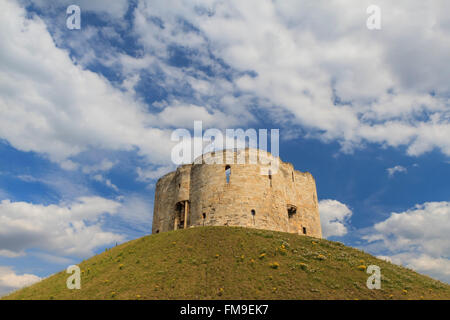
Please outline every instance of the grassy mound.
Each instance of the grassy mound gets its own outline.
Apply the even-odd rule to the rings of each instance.
[[[108,250],[79,264],[82,274],[80,291],[66,289],[66,280],[69,275],[64,271],[49,277],[36,284],[8,295],[3,299],[450,299],[450,286],[402,267],[378,259],[368,254],[339,243],[286,233],[233,227],[203,227],[156,234],[134,240]],[[382,282],[380,290],[369,290],[366,285],[367,278],[366,267],[373,264],[381,268]]]

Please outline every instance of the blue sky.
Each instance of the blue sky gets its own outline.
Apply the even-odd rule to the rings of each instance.
[[[328,239],[340,241],[445,281],[450,282],[450,86],[450,68],[447,62],[450,51],[449,3],[442,1],[425,4],[419,1],[360,1],[351,5],[344,1],[195,1],[90,1],[0,0],[2,7],[0,21],[0,260],[0,295],[38,280],[116,244],[150,233],[155,183],[158,177],[176,168],[170,159],[172,130],[179,128],[192,129],[195,120],[202,120],[204,128],[280,129],[280,157],[302,171],[310,171],[316,180],[324,233]],[[66,9],[72,3],[81,7],[81,30],[68,30]],[[366,9],[372,3],[381,8],[381,30],[368,30]]]

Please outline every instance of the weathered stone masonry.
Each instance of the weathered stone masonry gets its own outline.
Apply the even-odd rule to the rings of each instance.
[[[158,180],[156,186],[152,232],[155,233],[196,226],[239,226],[303,234],[319,238],[322,237],[315,181],[310,173],[297,171],[293,168],[292,164],[279,161],[279,168],[276,173],[268,175],[262,175],[260,170],[263,166],[259,164],[248,164],[249,152],[259,152],[255,149],[246,149],[226,153],[235,158],[234,164],[211,164],[205,163],[182,165],[175,171],[167,174]],[[222,157],[226,151],[222,151],[204,155],[205,158]],[[240,156],[245,156],[245,164],[237,164],[236,159]]]

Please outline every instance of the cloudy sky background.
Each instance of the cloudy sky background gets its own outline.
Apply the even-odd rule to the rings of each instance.
[[[328,239],[341,241],[450,283],[450,63],[450,3],[446,1],[340,1],[228,1],[106,0],[88,1],[0,0],[0,270],[0,295],[33,282],[119,243],[150,233],[155,181],[174,167],[170,160],[171,147],[170,134],[176,128],[192,129],[194,120],[202,120],[204,128],[280,128],[280,157],[302,171],[309,171],[316,177],[323,230]],[[66,9],[69,4],[78,4],[82,12],[81,30],[68,30]],[[371,3],[381,7],[381,30],[368,30],[366,9]]]

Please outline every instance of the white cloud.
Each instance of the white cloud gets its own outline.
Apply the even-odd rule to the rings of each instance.
[[[175,166],[162,166],[155,169],[145,169],[145,170],[139,167],[137,168],[138,180],[143,181],[147,181],[154,180],[158,179],[164,175],[176,169]]]
[[[9,250],[1,249],[0,252],[0,256],[2,256],[10,258],[14,258],[19,257],[24,255],[24,253],[22,252],[14,252]]]
[[[396,264],[403,265],[407,267],[429,275],[446,282],[450,284],[450,260],[446,258],[434,257],[426,254],[412,253],[405,253],[403,254],[396,254],[390,257],[391,262]]]
[[[327,238],[333,236],[342,236],[347,234],[346,222],[352,215],[352,211],[344,204],[336,200],[326,199],[319,202],[319,208],[322,231],[323,237]]]
[[[36,252],[38,253],[33,253],[33,256],[35,256],[44,261],[46,261],[52,263],[61,265],[68,266],[76,262],[72,259],[54,255],[46,253],[40,252]]]
[[[10,197],[9,193],[2,189],[0,189],[0,200],[2,200]],[[1,172],[0,174],[1,176]]]
[[[110,188],[111,188],[115,191],[118,192],[119,190],[117,186],[111,182],[111,180],[106,178],[99,174],[97,174],[93,176],[93,179],[96,181],[103,183]]]
[[[450,7],[446,1],[435,1],[431,6],[418,1],[381,1],[377,4],[382,8],[382,31],[375,32],[366,29],[366,9],[372,1],[361,1],[356,5],[340,1],[329,2],[315,1],[204,1],[171,1],[170,7],[165,0],[141,0],[135,11],[135,30],[142,44],[151,55],[161,58],[170,57],[170,50],[174,44],[196,52],[195,61],[219,68],[219,64],[210,59],[210,52],[233,68],[234,78],[230,86],[209,86],[200,82],[192,86],[205,101],[212,92],[220,96],[235,91],[255,99],[259,107],[274,120],[286,126],[300,125],[309,131],[309,136],[315,136],[327,141],[339,141],[346,152],[363,145],[366,141],[388,146],[406,146],[409,155],[418,155],[436,148],[450,156],[449,92],[450,68],[442,63],[450,53],[449,17],[441,13]],[[175,79],[186,81],[187,73],[193,71],[188,68],[182,72],[171,72]],[[247,109],[246,100],[241,100],[241,112]],[[161,20],[162,29],[153,22],[155,17]],[[337,97],[345,104],[334,104]],[[242,121],[249,121],[249,116],[241,116]],[[186,28],[185,20],[194,27]],[[253,75],[249,75],[246,71],[253,71]]]
[[[176,101],[176,102],[164,108],[161,112],[157,114],[158,123],[167,127],[174,127],[189,128],[193,127],[194,121],[201,119],[206,126],[218,128],[231,127],[239,125],[238,119],[235,118],[224,113],[219,110],[208,111],[205,107],[190,104],[186,105],[180,103]]]
[[[338,141],[346,152],[370,142],[396,147],[406,145],[408,154],[418,155],[436,148],[450,156],[449,91],[450,69],[440,63],[450,52],[450,37],[449,18],[441,13],[449,6],[444,0],[425,6],[418,1],[381,1],[383,30],[371,33],[365,26],[366,10],[371,1],[362,1],[356,6],[337,1],[332,3],[300,1],[199,1],[195,2],[179,1],[139,1],[134,13],[133,30],[145,52],[138,58],[129,56],[112,47],[109,55],[96,59],[105,66],[121,72],[126,78],[119,89],[114,87],[102,76],[82,68],[83,56],[76,66],[65,51],[56,46],[43,21],[37,17],[27,18],[25,12],[14,3],[2,0],[4,9],[0,15],[0,39],[2,46],[0,73],[0,85],[0,136],[17,149],[45,154],[64,168],[74,170],[79,165],[69,158],[91,149],[118,150],[135,150],[152,164],[167,165],[170,160],[170,128],[177,126],[190,127],[193,120],[203,120],[207,126],[230,127],[246,125],[261,117],[285,127],[289,138],[296,132],[305,132],[307,137],[318,137],[325,141]],[[165,100],[155,102],[151,114],[143,102],[135,96],[134,86],[141,81],[139,74],[143,70],[154,75],[154,83],[170,93]],[[127,6],[123,0],[108,6],[102,1],[95,4],[81,3],[86,10],[104,11],[115,17],[123,15]],[[174,45],[180,46],[195,65],[179,68],[168,63]],[[181,101],[174,91],[182,88],[192,88],[192,102]],[[79,34],[87,37],[103,34],[93,26],[88,26]],[[81,40],[72,45],[78,48],[95,45]],[[196,68],[195,64],[212,70],[212,75]],[[94,57],[91,48],[85,50],[87,56]],[[64,44],[70,48],[73,39]],[[58,33],[57,41],[65,41]],[[154,20],[160,19],[163,29]],[[336,105],[336,98],[345,103]],[[300,125],[305,131],[294,129]]]
[[[35,275],[31,274],[25,274],[19,275],[14,272],[10,267],[0,266],[0,296],[1,296],[11,291],[19,289],[23,287],[28,286],[41,280],[41,278]]]
[[[121,206],[119,202],[98,197],[82,197],[69,203],[61,203],[57,205],[41,205],[24,202],[13,202],[6,200],[0,201],[0,253],[7,256],[23,254],[26,250],[31,248],[49,252],[62,256],[89,256],[93,254],[93,250],[99,246],[124,240],[124,236],[102,230],[104,214],[116,214]]]
[[[85,174],[101,171],[108,171],[114,167],[114,165],[118,162],[113,162],[107,159],[103,159],[101,162],[93,165],[84,165],[82,169],[83,173],[87,173]]]
[[[121,18],[126,12],[128,8],[128,0],[116,0],[112,1],[108,0],[98,0],[94,1],[86,0],[79,0],[75,2],[71,0],[60,0],[56,2],[44,0],[21,0],[25,2],[30,2],[44,10],[48,10],[55,7],[60,8],[66,8],[70,5],[74,4],[79,5],[82,13],[89,11],[102,14],[108,14],[115,18]]]
[[[136,150],[150,162],[161,163],[168,163],[171,147],[170,132],[152,127],[152,118],[145,110],[145,106],[135,100],[132,94],[115,88],[103,77],[74,64],[65,50],[57,48],[44,23],[38,16],[28,18],[24,9],[19,7],[16,2],[1,0],[3,9],[0,13],[0,41],[2,45],[0,69],[0,137],[6,140],[15,148],[22,151],[32,151],[47,155],[53,161],[60,163],[64,168],[74,169],[78,166],[68,158],[91,149],[120,150]]]
[[[407,171],[408,170],[404,167],[400,165],[397,165],[391,168],[388,168],[386,169],[388,173],[389,177],[393,177],[396,173],[406,173]]]
[[[22,174],[15,176],[17,178],[23,181],[30,183],[35,183],[44,184],[45,187],[49,188],[62,199],[74,199],[92,193],[92,191],[85,182],[84,176],[79,175],[75,178],[72,174],[68,175],[61,174],[57,169],[57,171],[43,172],[35,176],[30,175],[26,174]],[[11,199],[11,196],[7,196],[0,199]]]
[[[372,232],[364,237],[370,243],[369,247],[371,246],[377,250],[384,251],[383,255],[391,257],[392,261],[406,265],[420,272],[426,273],[430,275],[450,283],[450,202],[442,202],[429,202],[417,205],[413,208],[404,212],[398,213],[391,213],[390,217],[385,220],[374,225]]]

